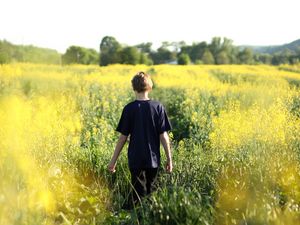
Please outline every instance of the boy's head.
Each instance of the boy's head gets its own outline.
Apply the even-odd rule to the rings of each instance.
[[[132,79],[131,81],[134,92],[135,91],[139,93],[148,91],[148,92],[152,90],[152,88],[153,84],[151,79],[149,75],[143,72],[138,72]]]

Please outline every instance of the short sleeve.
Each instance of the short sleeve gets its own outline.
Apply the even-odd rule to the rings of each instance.
[[[116,130],[117,131],[126,136],[128,136],[130,132],[130,118],[129,114],[128,109],[125,108],[127,107],[125,107],[122,112],[121,117],[120,119],[117,127]]]
[[[164,107],[162,105],[161,108],[159,118],[159,124],[158,131],[159,129],[159,134],[161,134],[166,131],[170,131],[172,129],[171,124],[168,118],[167,113]]]

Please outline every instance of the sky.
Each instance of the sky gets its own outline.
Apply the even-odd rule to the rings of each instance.
[[[70,45],[77,45],[98,50],[100,42],[104,36],[114,36],[121,44],[133,45],[145,42],[152,42],[154,48],[159,47],[162,41],[184,41],[189,44],[204,41],[210,42],[211,38],[215,36],[226,37],[232,39],[235,45],[278,45],[290,42],[300,38],[299,19],[300,0],[104,0],[0,0],[0,40],[5,39],[15,44],[31,44],[36,46],[56,49],[63,54]]]

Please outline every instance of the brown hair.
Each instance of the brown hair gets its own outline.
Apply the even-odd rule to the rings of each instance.
[[[138,72],[132,79],[131,81],[133,89],[134,90],[138,92],[138,93],[152,90],[152,88],[153,84],[151,79],[149,75],[143,72]]]

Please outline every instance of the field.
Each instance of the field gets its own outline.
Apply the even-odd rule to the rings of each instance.
[[[263,65],[181,66],[162,65],[156,66],[137,66],[115,65],[105,67],[72,65],[68,66],[58,66],[31,64],[9,64],[0,66],[0,224],[207,224],[225,225],[230,224],[297,224],[300,220],[300,66],[280,66],[276,67]],[[130,192],[130,177],[127,165],[126,145],[121,155],[115,175],[106,171],[119,134],[115,131],[123,106],[134,99],[130,81],[133,75],[140,70],[151,73],[155,86],[149,97],[159,100],[165,105],[173,127],[171,135],[174,160],[174,172],[169,174],[162,170],[159,179],[160,188],[148,199],[142,202],[135,210],[128,212],[120,209]]]

